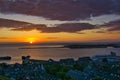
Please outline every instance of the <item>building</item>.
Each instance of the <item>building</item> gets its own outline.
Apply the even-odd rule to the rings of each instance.
[[[118,61],[120,61],[120,56],[117,56],[115,52],[111,52],[111,54],[109,55],[97,55],[92,57],[93,60],[96,61],[103,61],[103,59],[106,59],[111,62]]]

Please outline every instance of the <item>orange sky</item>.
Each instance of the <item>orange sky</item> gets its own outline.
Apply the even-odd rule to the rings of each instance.
[[[35,30],[35,29],[28,31],[24,30],[26,31],[20,30],[22,31],[18,31],[10,30],[16,27],[7,28],[9,27],[9,23],[8,22],[8,27],[5,26],[5,27],[0,28],[0,43],[9,42],[26,42],[31,43],[29,42],[37,43],[54,42],[85,42],[116,42],[120,41],[120,37],[119,32],[120,34],[119,30],[117,31],[108,31],[106,30],[110,27],[104,27],[102,28],[101,26],[95,29],[82,30],[78,32],[72,32],[74,33],[68,32],[58,32],[54,33],[50,32],[51,33],[46,32],[42,32],[39,30]],[[30,16],[18,14],[14,15],[10,14],[4,14],[0,13],[0,18],[2,19],[6,19],[18,21],[26,22],[34,24],[44,24],[48,26],[49,27],[53,27],[57,24],[74,23],[89,23],[93,25],[100,25],[104,24],[105,21],[108,22],[112,21],[117,20],[120,18],[118,15],[107,15],[95,17],[91,17],[91,19],[89,20],[72,21],[64,21],[54,20],[50,20],[43,18],[35,16]],[[15,22],[11,23],[14,24],[14,23]],[[74,25],[73,28],[74,30]],[[80,26],[83,27],[85,26]],[[113,27],[115,26],[110,26]],[[5,24],[7,24],[6,22]]]
[[[39,43],[48,42],[91,42],[100,41],[98,42],[103,41],[119,41],[120,39],[119,33],[116,32],[112,33],[94,33],[92,32],[96,30],[86,31],[82,31],[85,33],[81,34],[83,33],[79,34],[81,33],[62,33],[64,32],[58,33],[40,33],[40,32],[36,30],[28,31],[12,31],[6,28],[6,29],[4,28],[2,29],[0,29],[1,39],[0,37],[0,42],[29,42],[33,41],[31,42],[36,43],[41,42]]]
[[[120,40],[120,9],[120,5],[118,0],[100,0],[96,1],[94,0],[90,2],[91,1],[85,0],[43,0],[41,1],[37,0],[31,1],[33,0],[21,0],[23,1],[15,0],[0,0],[0,43],[17,42],[39,43],[56,42],[54,43],[61,42],[119,42]]]

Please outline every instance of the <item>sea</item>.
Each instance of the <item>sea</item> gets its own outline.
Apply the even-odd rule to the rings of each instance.
[[[64,45],[0,45],[0,57],[9,56],[13,57],[12,58],[11,60],[6,60],[8,61],[2,60],[1,59],[0,63],[6,63],[11,64],[18,63],[22,63],[22,58],[20,57],[24,56],[28,56],[29,55],[31,59],[42,60],[47,60],[52,59],[58,61],[61,59],[70,58],[74,58],[76,60],[81,57],[92,57],[96,55],[109,55],[111,51],[116,53],[119,57],[120,55],[120,48],[110,48],[112,47],[108,48],[92,48],[76,49],[62,48],[60,47]]]

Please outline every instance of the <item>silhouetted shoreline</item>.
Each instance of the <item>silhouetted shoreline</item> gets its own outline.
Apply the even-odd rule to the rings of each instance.
[[[120,48],[120,44],[80,44],[74,45],[75,44],[71,45],[66,45],[63,47],[72,49],[81,48],[106,48],[111,47],[116,48]]]
[[[76,49],[89,48],[110,48],[108,47],[115,48],[120,48],[120,44],[73,44],[69,45],[66,45],[54,47],[22,47],[18,49],[42,49],[55,48],[63,48]]]

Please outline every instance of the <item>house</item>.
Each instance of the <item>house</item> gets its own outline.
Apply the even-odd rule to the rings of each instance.
[[[111,52],[111,54],[109,55],[97,55],[92,57],[93,60],[96,61],[103,61],[101,60],[106,59],[111,62],[118,61],[120,61],[120,56],[117,56],[115,52]]]

